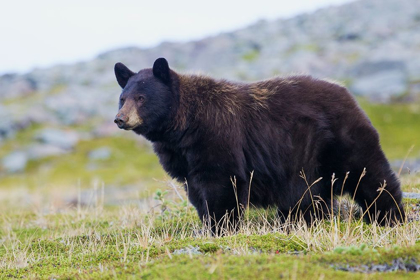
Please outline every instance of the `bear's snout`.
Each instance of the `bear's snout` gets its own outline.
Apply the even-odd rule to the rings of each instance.
[[[120,128],[124,128],[124,127],[128,121],[128,117],[122,114],[117,114],[114,120],[114,121],[118,126]]]

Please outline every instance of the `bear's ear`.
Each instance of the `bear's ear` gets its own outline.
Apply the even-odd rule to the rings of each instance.
[[[156,77],[166,84],[169,84],[170,80],[170,71],[168,63],[166,59],[164,58],[159,58],[154,62],[153,69],[153,73],[155,77]]]
[[[133,72],[129,69],[123,64],[119,62],[117,64],[116,62],[114,69],[115,75],[119,85],[123,88],[125,87],[127,83],[129,78],[135,74],[134,72]]]

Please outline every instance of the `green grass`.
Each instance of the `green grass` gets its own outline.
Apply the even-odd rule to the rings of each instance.
[[[131,137],[106,137],[80,141],[77,145],[72,153],[56,157],[50,157],[39,160],[29,162],[25,173],[5,176],[1,179],[1,184],[3,188],[12,188],[18,186],[22,186],[30,188],[38,188],[41,186],[55,186],[59,187],[68,186],[92,186],[92,182],[99,181],[106,185],[111,185],[122,186],[130,184],[151,185],[155,184],[155,179],[161,179],[165,178],[165,174],[158,161],[157,157],[146,143],[141,144]],[[5,155],[6,151],[17,149],[29,143],[37,129],[32,127],[31,129],[20,132],[13,141],[9,141],[5,144],[0,156]],[[88,156],[89,152],[99,147],[106,147],[110,149],[111,155],[108,159],[102,160],[90,160]]]
[[[143,212],[135,205],[109,209],[101,204],[85,208],[70,208],[61,213],[41,214],[31,209],[1,215],[0,226],[0,279],[15,278],[46,279],[94,279],[99,278],[140,279],[272,279],[276,278],[295,279],[306,279],[310,277],[329,279],[336,277],[347,279],[387,279],[416,277],[414,273],[394,272],[367,274],[345,272],[337,268],[349,265],[353,267],[375,264],[391,264],[393,260],[400,258],[404,261],[420,260],[420,223],[416,222],[393,228],[385,228],[353,222],[327,221],[310,228],[301,223],[286,229],[276,222],[270,211],[252,210],[237,234],[230,233],[222,237],[212,237],[201,224],[192,208],[173,196],[169,198],[173,206],[165,207],[166,214],[162,213],[163,208],[159,207],[152,211]]]
[[[375,128],[379,131],[380,137],[381,145],[389,159],[402,159],[413,145],[415,146],[410,154],[410,157],[420,157],[420,104],[372,104],[363,100],[359,100],[360,105],[366,112]]]

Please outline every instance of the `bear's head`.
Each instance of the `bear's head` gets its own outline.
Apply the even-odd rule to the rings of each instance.
[[[120,62],[116,64],[114,69],[117,80],[122,89],[119,101],[119,111],[114,120],[120,129],[131,130],[147,137],[161,132],[167,129],[168,123],[173,117],[175,108],[177,103],[176,86],[177,77],[176,73],[170,70],[168,63],[165,58],[158,58],[154,63],[153,68],[143,69],[137,73],[133,72]]]

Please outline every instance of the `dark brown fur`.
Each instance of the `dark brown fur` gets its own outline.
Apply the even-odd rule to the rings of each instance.
[[[166,61],[157,60],[153,69],[145,69],[136,74],[131,75],[121,97],[132,98],[138,94],[150,95],[138,112],[145,124],[133,130],[151,140],[163,167],[171,176],[182,182],[187,181],[189,199],[196,208],[200,218],[214,217],[217,222],[228,212],[236,213],[237,204],[245,206],[251,204],[258,207],[276,206],[280,215],[302,214],[309,223],[315,214],[311,205],[314,199],[322,202],[324,213],[329,211],[331,200],[331,177],[334,173],[337,179],[333,189],[334,195],[339,195],[347,171],[351,172],[344,186],[344,193],[349,193],[367,213],[366,217],[376,220],[383,224],[387,220],[402,221],[404,217],[400,185],[380,147],[378,134],[367,117],[347,90],[339,85],[305,76],[296,76],[272,79],[254,83],[236,83],[193,75],[181,75],[169,69]],[[165,116],[158,125],[148,126],[147,119],[153,120],[153,115],[143,113],[149,109]],[[306,183],[299,175],[303,169],[310,184],[322,176],[321,181],[311,187],[310,192]],[[146,108],[147,100],[158,98],[164,106]],[[368,171],[354,192],[364,168]],[[236,180],[238,202],[231,181]],[[148,89],[137,86],[141,82],[150,84]],[[386,191],[376,191],[386,181]],[[250,191],[249,189],[251,172],[253,175]]]

